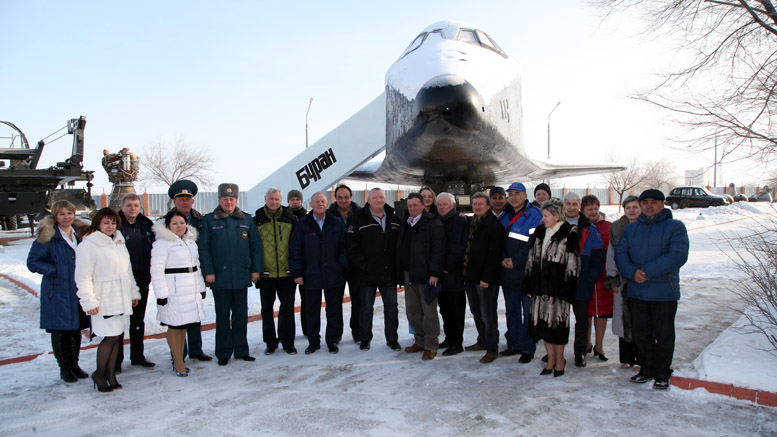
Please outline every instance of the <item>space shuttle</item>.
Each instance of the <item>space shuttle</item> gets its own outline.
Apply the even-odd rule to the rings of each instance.
[[[418,34],[386,73],[384,92],[361,110],[249,191],[249,206],[259,207],[254,198],[263,196],[266,189],[272,186],[286,190],[299,189],[307,200],[314,192],[326,190],[343,178],[406,185],[429,185],[438,192],[447,191],[466,203],[470,194],[489,186],[616,171],[626,169],[618,165],[560,165],[533,159],[526,154],[523,139],[520,67],[489,34],[476,26],[460,21],[436,22]],[[368,162],[384,151],[383,161]]]

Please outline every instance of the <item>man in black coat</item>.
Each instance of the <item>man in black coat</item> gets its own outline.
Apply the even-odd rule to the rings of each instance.
[[[298,221],[302,220],[308,213],[303,204],[303,195],[301,191],[297,190],[290,190],[287,196],[288,208],[289,212],[296,217]],[[305,309],[306,307],[306,299],[305,286],[297,284],[299,291],[301,307],[300,312],[300,322],[303,335],[307,337],[307,314]]]
[[[462,271],[462,260],[466,250],[470,222],[456,211],[456,205],[455,196],[446,192],[438,194],[436,205],[443,225],[445,236],[445,251],[442,275],[440,281],[442,286],[438,299],[440,313],[443,319],[443,326],[445,334],[445,340],[439,346],[446,349],[442,352],[443,356],[455,355],[463,351],[463,336],[466,306],[465,282]]]
[[[119,215],[121,219],[121,232],[124,236],[126,249],[129,253],[133,274],[141,295],[141,299],[133,309],[130,319],[129,333],[130,337],[130,360],[132,365],[138,365],[144,367],[153,367],[155,363],[148,361],[144,355],[143,339],[144,335],[144,320],[148,298],[150,279],[150,267],[151,251],[154,239],[153,224],[150,219],[141,214],[141,198],[136,194],[130,193],[123,198]],[[121,372],[120,368],[123,361],[123,347],[121,345],[116,363],[116,372]],[[124,339],[122,334],[119,340],[123,346]]]
[[[348,186],[340,184],[336,187],[334,192],[335,196],[335,202],[329,206],[327,212],[342,219],[343,224],[347,226],[348,221],[354,214],[358,213],[361,209],[357,204],[352,201],[352,191]],[[351,304],[351,313],[349,325],[354,342],[359,343],[359,338],[360,298],[359,288],[355,280],[355,275],[349,271],[345,273],[348,286]]]
[[[348,221],[346,233],[346,247],[351,270],[351,277],[358,287],[361,304],[359,315],[359,332],[360,348],[365,351],[371,349],[373,310],[376,295],[376,288],[380,291],[384,306],[384,331],[388,347],[394,350],[401,350],[398,340],[398,314],[397,301],[396,254],[397,234],[400,227],[399,219],[394,215],[394,209],[385,204],[385,195],[381,189],[375,188],[369,192],[367,204],[359,211],[354,213]]]
[[[490,199],[485,193],[479,192],[472,195],[472,204],[475,215],[470,226],[463,266],[466,283],[466,292],[478,333],[478,342],[465,348],[469,351],[486,350],[486,354],[481,358],[480,363],[492,363],[498,356],[498,345],[499,341],[497,311],[497,304],[499,284],[501,273],[501,264],[505,241],[505,229],[490,210],[489,205]]]
[[[324,194],[319,192],[311,197],[312,211],[300,220],[293,233],[290,244],[289,262],[294,282],[300,286],[301,291],[307,294],[306,304],[301,311],[307,313],[308,327],[307,335],[309,344],[304,353],[311,354],[320,348],[320,316],[322,291],[325,297],[327,325],[325,339],[330,354],[339,352],[338,343],[343,333],[342,302],[345,282],[344,273],[348,268],[345,250],[345,226],[340,219],[326,212],[328,202]]]
[[[406,314],[415,336],[413,345],[405,348],[405,352],[412,353],[424,351],[422,359],[431,360],[436,356],[440,327],[437,309],[437,296],[431,290],[437,289],[439,279],[442,274],[444,255],[444,229],[438,216],[424,211],[423,198],[420,193],[412,193],[407,197],[408,216],[403,222],[399,230],[397,251],[398,263],[405,287]]]

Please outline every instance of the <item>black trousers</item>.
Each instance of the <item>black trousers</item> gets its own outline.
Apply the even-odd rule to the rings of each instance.
[[[296,324],[294,318],[294,310],[295,284],[290,276],[282,278],[262,278],[260,284],[261,309],[263,332],[263,340],[268,347],[277,347],[279,340],[285,350],[294,346]],[[273,314],[276,296],[280,302],[277,336]]]
[[[658,379],[668,379],[672,372],[671,368],[675,343],[675,335],[674,322],[678,305],[677,301],[647,301],[631,298],[629,302],[632,319],[632,337],[637,347],[641,367],[640,374]]]
[[[344,293],[344,285],[336,287],[323,289],[304,289],[307,295],[305,311],[307,313],[308,329],[307,336],[310,346],[320,346],[321,302],[322,292],[324,296],[326,304],[325,310],[327,323],[325,335],[325,341],[328,346],[335,345],[338,343],[343,331],[342,302]]]
[[[463,290],[457,292],[444,290],[438,294],[438,302],[439,308],[443,321],[443,330],[445,334],[445,340],[449,346],[463,346],[463,334],[465,323],[466,301],[466,294]]]
[[[141,297],[137,305],[132,308],[132,313],[129,318],[130,355],[130,361],[140,360],[144,355],[144,348],[143,341],[145,329],[145,325],[144,321],[148,299],[149,289],[149,283],[144,284],[140,283],[138,285]],[[123,350],[124,334],[121,334],[119,338],[120,342],[118,347],[117,366],[123,362],[124,354]]]
[[[359,335],[361,300],[361,294],[360,287],[352,280],[347,280],[351,303],[351,312],[349,325],[351,330],[352,336],[355,339],[359,339]]]
[[[624,364],[635,365],[639,364],[637,348],[634,342],[628,342],[623,338],[619,338],[619,362]]]
[[[575,317],[575,329],[573,349],[575,355],[585,355],[587,351],[588,347],[589,318],[587,312],[588,310],[589,300],[574,300],[572,303],[572,307]]]
[[[487,288],[480,287],[479,282],[466,282],[466,293],[478,334],[478,338],[477,342],[480,346],[485,348],[488,353],[498,354],[499,337],[497,307],[499,285],[492,285]]]

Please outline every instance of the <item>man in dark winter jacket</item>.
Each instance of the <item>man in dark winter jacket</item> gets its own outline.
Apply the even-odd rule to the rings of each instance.
[[[548,200],[552,197],[551,190],[550,186],[546,183],[541,183],[534,187],[534,193],[535,199],[532,203],[533,206],[540,207],[544,202]]]
[[[291,213],[297,218],[298,222],[304,218],[308,213],[303,206],[303,195],[301,191],[297,190],[290,190],[287,196],[288,208]],[[306,298],[305,287],[302,285],[297,285],[299,291],[301,307],[300,314],[300,319],[303,336],[307,336],[307,314],[305,310],[306,306]]]
[[[250,354],[247,339],[247,288],[259,280],[260,272],[264,271],[262,245],[262,241],[250,215],[237,208],[238,185],[224,182],[218,186],[219,205],[213,212],[203,217],[202,230],[197,242],[202,272],[213,293],[216,313],[216,354],[219,365],[226,365],[233,354],[235,358],[247,361],[256,361]]]
[[[307,312],[309,344],[304,353],[311,354],[320,348],[320,320],[322,291],[325,297],[327,325],[325,339],[330,354],[339,352],[338,344],[343,332],[342,303],[345,282],[344,273],[348,268],[345,250],[345,226],[339,218],[327,213],[327,197],[322,193],[318,192],[311,197],[312,211],[298,223],[292,235],[290,247],[290,266],[294,280],[307,295],[307,305],[301,310]]]
[[[643,192],[639,198],[642,213],[636,222],[627,225],[616,249],[615,259],[620,273],[631,280],[628,287],[629,303],[632,316],[632,335],[638,349],[641,372],[630,379],[636,383],[644,383],[655,378],[653,388],[666,390],[669,386],[675,339],[674,321],[680,296],[679,268],[687,262],[689,250],[689,241],[686,228],[682,222],[673,219],[671,210],[664,208],[664,194],[658,190],[652,189]]]
[[[335,202],[329,206],[327,213],[331,214],[340,218],[346,226],[348,221],[352,215],[358,213],[361,209],[357,204],[352,201],[352,191],[348,186],[340,184],[336,187],[334,192],[335,196]],[[346,277],[351,305],[351,312],[349,324],[353,340],[358,343],[359,339],[359,331],[360,305],[361,299],[358,285],[354,279],[356,275],[349,270],[346,273]]]
[[[202,230],[202,214],[193,208],[194,198],[198,191],[198,187],[194,182],[182,179],[175,182],[171,185],[168,191],[169,197],[173,200],[174,208],[186,216],[187,224],[191,226],[199,232]],[[213,360],[211,356],[205,354],[202,350],[201,323],[193,323],[187,330],[187,341],[184,345],[184,359],[188,354],[191,358],[203,361],[208,361]]]
[[[481,358],[480,363],[492,363],[498,356],[498,345],[499,341],[497,311],[497,305],[502,256],[504,252],[505,236],[505,228],[490,211],[489,204],[489,196],[479,191],[472,196],[472,205],[475,216],[471,222],[463,265],[464,274],[466,282],[466,292],[478,333],[478,342],[465,348],[469,351],[485,350],[486,354]]]
[[[346,233],[346,246],[352,277],[358,287],[361,300],[359,323],[359,337],[361,350],[369,350],[373,336],[372,331],[373,309],[376,296],[376,288],[380,291],[384,306],[384,329],[387,345],[394,350],[402,350],[398,341],[398,321],[396,263],[396,254],[397,236],[400,225],[399,219],[395,216],[394,209],[385,204],[385,195],[381,189],[375,188],[368,193],[368,203],[359,211],[353,214],[348,221]]]
[[[581,267],[578,282],[577,292],[571,306],[575,316],[575,335],[573,348],[575,357],[575,367],[586,367],[585,355],[589,352],[589,335],[590,323],[588,315],[588,306],[593,294],[593,290],[601,275],[606,261],[606,248],[597,227],[589,221],[587,217],[580,211],[581,199],[576,193],[570,192],[564,196],[565,217],[566,221],[578,227],[578,234],[581,257],[580,263]]]
[[[529,333],[530,303],[531,299],[521,293],[523,277],[530,248],[529,241],[536,227],[542,222],[542,212],[528,202],[526,188],[522,183],[517,182],[510,185],[508,189],[508,200],[514,211],[509,218],[506,228],[507,233],[504,256],[502,263],[502,286],[505,302],[505,307],[507,330],[505,336],[508,348],[500,352],[503,357],[520,354],[519,363],[528,363],[533,359],[536,345]]]
[[[265,355],[272,355],[277,349],[279,340],[287,354],[293,355],[297,353],[294,343],[296,326],[294,318],[294,301],[296,285],[294,284],[289,265],[289,244],[297,219],[289,210],[281,205],[282,193],[280,189],[271,186],[265,194],[265,206],[255,211],[254,221],[262,241],[264,266],[258,286],[260,290],[263,339],[266,344]],[[277,334],[273,314],[276,295],[280,303]]]
[[[305,217],[308,213],[303,204],[303,195],[301,191],[297,190],[290,190],[287,196],[287,201],[290,212],[297,217],[298,221]]]
[[[138,365],[144,367],[152,367],[156,364],[145,359],[143,343],[145,325],[144,320],[148,298],[150,279],[150,268],[151,250],[154,239],[153,224],[150,219],[141,214],[141,198],[136,194],[130,193],[123,198],[119,215],[121,219],[121,232],[125,240],[125,247],[129,253],[133,274],[141,295],[138,305],[134,307],[130,319],[129,333],[130,337],[130,361],[132,365]],[[120,367],[123,360],[123,346],[121,346],[116,363],[116,370],[120,372]],[[119,340],[122,345],[124,339],[122,334]]]
[[[429,360],[436,358],[440,328],[437,306],[437,296],[426,296],[425,288],[432,289],[436,288],[443,269],[445,237],[442,223],[436,215],[424,211],[423,198],[420,193],[412,193],[407,197],[408,216],[402,223],[399,231],[397,252],[401,278],[403,279],[405,287],[406,312],[408,320],[414,332],[414,345],[405,348],[405,352],[412,353],[423,351],[422,359]]]
[[[446,349],[442,352],[443,356],[455,355],[463,351],[463,335],[466,307],[465,283],[462,271],[462,262],[466,249],[469,230],[469,223],[466,218],[457,212],[455,198],[452,194],[443,192],[437,196],[437,209],[444,227],[445,239],[445,252],[442,275],[440,279],[441,289],[438,299],[440,311],[443,321],[445,340],[439,346]]]

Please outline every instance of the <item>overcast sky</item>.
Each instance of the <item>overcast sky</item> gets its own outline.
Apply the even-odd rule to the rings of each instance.
[[[686,169],[712,165],[713,156],[690,156],[669,147],[661,113],[627,98],[629,92],[647,84],[651,74],[672,64],[672,53],[658,40],[645,40],[638,25],[624,17],[604,22],[582,1],[460,1],[326,2],[192,1],[116,2],[0,1],[2,53],[0,64],[0,119],[16,123],[33,143],[63,126],[68,119],[86,115],[86,168],[96,171],[94,193],[111,190],[100,160],[103,148],[114,152],[126,146],[139,155],[150,142],[184,140],[190,145],[210,148],[216,157],[216,183],[230,181],[247,190],[305,147],[305,115],[310,97],[314,98],[309,117],[311,144],[383,92],[385,72],[423,28],[443,19],[458,19],[477,25],[491,35],[522,67],[525,141],[529,155],[545,159],[548,114],[558,100],[562,102],[551,118],[551,161],[563,163],[602,163],[610,153],[625,162],[632,155],[673,160],[680,175]],[[69,156],[71,136],[47,146],[41,165],[49,165]],[[742,183],[761,175],[722,170],[727,182]],[[600,177],[575,180],[575,185],[601,185]],[[164,191],[167,187],[149,187],[152,192]]]

